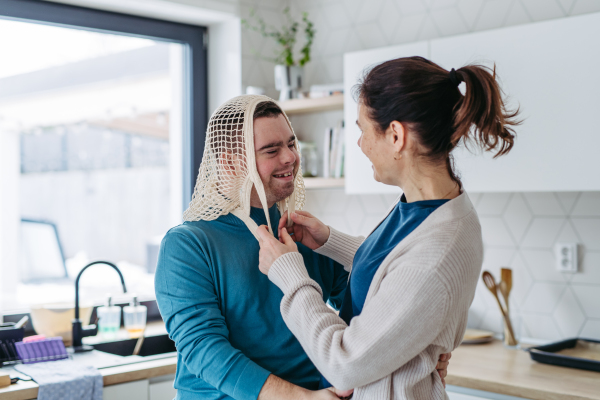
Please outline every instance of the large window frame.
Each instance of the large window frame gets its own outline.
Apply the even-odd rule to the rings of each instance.
[[[207,27],[198,26],[118,13],[38,0],[0,0],[0,18],[80,29],[105,33],[113,33],[179,43],[184,45],[184,82],[189,82],[188,86],[183,88],[183,122],[182,187],[183,211],[191,199],[195,182],[195,176],[199,168],[204,150],[205,134],[208,121],[207,37]]]
[[[183,83],[181,104],[183,127],[182,125],[181,181],[174,186],[181,186],[181,212],[185,209],[191,199],[195,183],[195,179],[203,156],[206,130],[208,122],[208,67],[207,54],[208,32],[207,27],[163,20],[40,0],[0,0],[0,19],[4,19],[92,31],[103,33],[117,34],[159,40],[183,45]],[[150,319],[160,319],[155,302],[148,302]],[[12,321],[21,317],[21,313],[9,314],[4,314],[4,321]],[[0,322],[2,318],[2,311],[0,307]]]

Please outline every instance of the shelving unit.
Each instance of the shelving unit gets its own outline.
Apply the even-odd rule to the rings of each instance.
[[[344,100],[344,95],[334,95],[329,97],[302,99],[294,99],[283,102],[279,104],[288,115],[295,115],[307,113],[327,111],[338,110],[343,110]]]

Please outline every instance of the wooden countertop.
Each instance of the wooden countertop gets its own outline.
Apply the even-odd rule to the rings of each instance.
[[[454,351],[446,380],[447,384],[537,400],[600,400],[600,373],[589,371],[553,366],[532,361],[528,353],[522,350],[507,350],[500,341],[496,340],[490,343],[478,345],[463,345]],[[176,370],[176,356],[101,369],[105,386],[166,375],[174,374]],[[20,382],[0,390],[0,400],[19,400],[36,399],[39,388],[35,382]]]
[[[177,357],[173,356],[158,359],[138,360],[126,360],[121,357],[95,351],[87,353],[78,353],[73,359],[98,367],[103,379],[103,384],[106,386],[167,375],[175,374]],[[25,400],[38,398],[38,385],[31,381],[18,381],[17,383],[5,388],[0,388],[0,400]],[[165,334],[166,330],[162,321],[148,323],[145,332],[146,336],[152,336]],[[106,341],[102,336],[84,338],[84,344],[94,344]],[[129,339],[127,332],[123,329],[111,339]],[[0,371],[10,373],[13,377],[19,374],[10,367],[4,367]],[[108,365],[117,365],[112,368]]]
[[[104,386],[114,385],[116,384],[173,374],[176,372],[176,357],[169,357],[160,359],[145,361],[113,367],[98,369],[103,377]],[[38,392],[38,386],[35,382],[29,381],[21,381],[8,387],[0,389],[0,400],[25,400],[37,398]]]
[[[600,400],[600,373],[596,372],[555,366],[536,362],[530,359],[529,353],[522,350],[510,350],[505,348],[500,341],[496,340],[488,344],[470,345],[462,345],[453,352],[446,380],[447,384],[537,400]]]

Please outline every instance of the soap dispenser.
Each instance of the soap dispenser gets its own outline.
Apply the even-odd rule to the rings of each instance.
[[[105,306],[101,306],[97,308],[97,315],[99,319],[99,331],[102,335],[111,336],[115,336],[119,330],[121,322],[121,307],[112,305],[112,297],[108,294],[107,299]]]
[[[129,306],[123,307],[124,319],[125,327],[129,334],[130,338],[137,338],[141,336],[145,330],[147,314],[147,307],[139,304],[137,296],[134,296],[132,301]]]

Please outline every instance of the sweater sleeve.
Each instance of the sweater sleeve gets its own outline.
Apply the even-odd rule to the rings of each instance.
[[[300,342],[310,358],[327,380],[337,388],[343,390],[359,387],[376,381],[394,372],[419,354],[432,343],[442,330],[449,311],[449,295],[445,287],[437,276],[416,266],[391,267],[376,292],[365,305],[360,315],[353,318],[349,326],[323,303],[318,285],[310,279],[298,253],[288,253],[276,259],[267,276],[284,292],[281,308],[282,315],[288,327]]]
[[[270,372],[256,364],[231,345],[228,339],[229,332],[219,306],[218,298],[207,259],[201,248],[182,233],[168,232],[161,245],[155,277],[155,286],[157,302],[168,332],[183,360],[187,369],[193,374],[227,395],[239,400],[256,400]]]
[[[363,236],[356,237],[345,234],[329,226],[330,230],[330,235],[326,243],[314,251],[332,259],[343,265],[346,271],[350,272],[352,267],[354,256],[356,252],[364,240]]]

